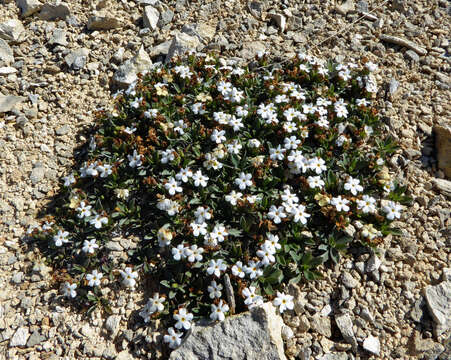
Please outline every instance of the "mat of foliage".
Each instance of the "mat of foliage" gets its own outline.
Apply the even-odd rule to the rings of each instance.
[[[404,188],[391,181],[385,162],[396,147],[383,133],[383,126],[373,105],[377,90],[373,75],[376,65],[363,60],[359,63],[337,64],[301,54],[268,72],[266,55],[257,57],[254,71],[211,56],[191,56],[186,60],[177,59],[166,66],[155,66],[135,84],[116,97],[116,110],[111,114],[100,112],[95,135],[87,146],[81,166],[64,179],[63,191],[51,216],[30,232],[45,250],[48,261],[63,274],[65,294],[83,306],[109,305],[102,288],[119,284],[132,287],[145,279],[149,296],[155,294],[141,313],[145,321],[157,317],[177,320],[178,328],[187,329],[192,318],[207,316],[220,321],[226,313],[240,312],[264,300],[272,300],[279,290],[276,305],[291,303],[283,294],[284,284],[316,278],[318,265],[338,259],[339,253],[355,243],[373,247],[392,231],[389,223],[399,217],[405,198]],[[138,244],[121,257],[113,257],[110,244],[114,237],[128,238],[133,235]],[[235,305],[225,290],[229,281],[234,293]]]

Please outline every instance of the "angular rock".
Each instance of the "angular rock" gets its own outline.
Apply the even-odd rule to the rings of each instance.
[[[160,14],[158,10],[152,6],[146,6],[144,7],[143,20],[143,24],[145,28],[150,28],[148,29],[156,30],[159,19]]]
[[[137,80],[137,74],[144,72],[149,70],[152,64],[152,62],[149,56],[145,51],[142,45],[137,54],[132,59],[128,60],[118,68],[113,77],[113,81],[119,85],[123,87],[127,87],[131,84]]]
[[[34,185],[40,182],[44,177],[45,173],[45,169],[41,166],[40,166],[32,169],[30,176],[30,179],[33,185]]]
[[[435,146],[437,150],[438,167],[444,171],[445,175],[448,179],[451,179],[451,125],[444,125],[435,125],[433,129],[435,136]]]
[[[37,331],[34,331],[30,336],[26,344],[27,347],[32,347],[39,344],[44,341],[45,341],[46,338]]]
[[[220,360],[239,359],[286,360],[281,333],[283,322],[280,316],[276,313],[275,309],[271,303],[266,303],[260,307],[253,308],[248,312],[233,316],[228,317],[222,322],[211,325],[203,326],[195,326],[190,334],[178,349],[174,350],[169,357],[170,360],[207,360],[211,359]]]
[[[175,14],[174,13],[172,10],[169,9],[164,11],[160,14],[160,19],[158,25],[158,26],[162,27],[168,24],[172,21]]]
[[[115,17],[111,16],[106,12],[100,12],[96,14],[93,14],[89,19],[87,25],[88,30],[108,30],[118,28],[121,26],[121,22]]]
[[[324,355],[320,357],[319,356],[319,360],[346,360],[348,359],[348,355],[345,353],[328,353]]]
[[[342,276],[342,282],[345,287],[351,289],[357,287],[359,283],[350,273],[346,272],[344,272]]]
[[[436,188],[443,194],[448,197],[451,197],[451,181],[443,179],[433,179],[433,182]]]
[[[270,13],[269,16],[275,23],[277,25],[281,32],[284,32],[286,29],[286,18],[284,15],[276,13]]]
[[[435,359],[445,350],[444,346],[439,343],[434,342],[432,339],[422,339],[418,331],[415,331],[413,336],[410,342],[410,348],[411,352],[419,358],[426,359]]]
[[[249,11],[256,19],[261,20],[263,19],[263,6],[261,2],[257,1],[249,1],[247,5]]]
[[[119,330],[120,323],[121,319],[121,316],[119,315],[110,315],[105,322],[105,327],[109,333],[112,339],[115,338]]]
[[[14,334],[10,340],[9,345],[9,347],[12,347],[25,346],[27,342],[29,335],[29,331],[28,327],[19,327]]]
[[[372,354],[377,355],[377,357],[380,353],[380,342],[378,338],[373,336],[369,336],[364,340],[363,345],[362,345],[364,349]]]
[[[26,100],[26,98],[25,97],[10,95],[2,95],[0,92],[0,113],[2,113],[10,111],[18,104]]]
[[[0,38],[5,40],[9,43],[18,43],[24,40],[25,36],[25,29],[21,21],[15,19],[11,19],[4,22],[0,23]]]
[[[341,314],[339,315],[335,315],[335,320],[338,327],[344,339],[347,343],[351,344],[355,352],[357,349],[357,341],[355,335],[354,336],[353,325],[352,320],[349,314]]]
[[[204,23],[196,23],[194,24],[188,24],[184,25],[181,31],[191,36],[195,36],[199,38],[199,40],[205,43],[208,43],[214,36],[216,32],[216,30],[214,27]]]
[[[332,334],[331,327],[331,321],[329,317],[323,317],[319,315],[318,313],[314,315],[310,321],[311,329],[316,332],[324,336],[329,338]]]
[[[418,54],[414,51],[413,50],[409,50],[405,52],[405,56],[412,61],[416,63],[418,63],[420,59]]]
[[[89,54],[89,50],[85,48],[80,48],[70,52],[65,58],[65,61],[68,67],[75,70],[79,70],[83,68],[85,65],[87,61]]]
[[[0,67],[0,75],[8,75],[13,74],[17,72],[17,69],[13,67],[9,67],[9,66],[7,67]]]
[[[43,4],[38,0],[16,0],[17,5],[21,10],[21,16],[23,17],[27,17],[37,12],[42,8]]]
[[[150,57],[154,57],[160,55],[167,55],[172,42],[173,41],[169,40],[151,48],[148,53]]]
[[[70,14],[70,10],[68,6],[65,2],[61,2],[60,0],[54,0],[44,4],[40,11],[39,16],[42,20],[55,20],[60,19],[65,20]]]
[[[447,331],[451,328],[451,282],[445,281],[439,284],[434,286],[430,285],[425,288],[425,296],[426,302],[428,306],[429,311],[435,323],[435,329],[436,336],[440,336],[443,333]]]
[[[168,63],[174,56],[183,55],[187,52],[196,51],[196,49],[200,44],[198,37],[189,35],[185,33],[181,32],[181,33],[176,34],[172,41],[166,57],[165,62]]]
[[[259,41],[251,41],[243,44],[242,50],[240,51],[239,56],[243,58],[248,60],[254,58],[259,52],[263,52],[267,49],[266,48],[263,42]]]
[[[9,65],[14,62],[14,57],[12,49],[11,49],[6,41],[2,39],[0,39],[0,61],[4,63],[5,65]]]
[[[54,45],[68,46],[67,45],[68,43],[66,39],[66,31],[63,29],[55,29],[52,34],[52,35],[49,40],[49,44]]]
[[[351,12],[355,11],[355,7],[354,0],[348,0],[346,1],[340,5],[336,5],[335,10],[339,13],[343,15],[345,15],[349,12]]]
[[[378,270],[382,263],[378,256],[374,254],[369,258],[369,259],[366,264],[366,272],[369,273]]]

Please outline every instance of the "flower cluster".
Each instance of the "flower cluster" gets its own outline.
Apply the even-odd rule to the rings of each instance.
[[[372,72],[378,67],[370,62],[337,64],[300,53],[282,69],[252,73],[233,62],[209,56],[190,56],[187,63],[177,60],[167,66],[154,66],[146,76],[116,96],[117,107],[113,114],[99,113],[99,126],[80,167],[64,179],[64,190],[58,212],[38,229],[29,230],[48,248],[54,263],[67,268],[72,279],[64,284],[63,291],[67,297],[78,298],[77,291],[96,299],[101,297],[100,289],[119,275],[124,286],[133,288],[141,276],[153,284],[154,293],[140,313],[145,324],[161,317],[168,322],[168,333],[163,340],[173,349],[180,344],[184,331],[189,330],[195,317],[206,316],[213,321],[223,321],[227,314],[244,310],[271,300],[281,313],[294,308],[293,297],[283,292],[284,283],[316,278],[317,265],[337,260],[338,253],[354,240],[373,247],[392,231],[390,222],[400,218],[403,206],[408,200],[404,195],[405,189],[391,180],[385,161],[396,147],[381,131],[380,122],[372,105],[377,88]],[[109,263],[111,237],[118,233],[124,236],[134,234],[141,242],[139,247],[130,248],[122,264]],[[231,282],[235,295],[235,305],[227,303],[225,288]],[[75,266],[70,262],[81,257],[83,266]],[[348,235],[350,226],[354,228],[353,239]],[[257,60],[264,65],[266,55]]]

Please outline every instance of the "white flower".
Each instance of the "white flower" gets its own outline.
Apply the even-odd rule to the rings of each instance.
[[[222,143],[222,142],[226,141],[225,132],[225,130],[220,130],[214,129],[210,137],[212,141],[218,144]]]
[[[186,168],[182,168],[175,176],[175,177],[177,180],[181,180],[184,182],[188,182],[189,178],[191,178],[193,175],[192,171],[187,167]]]
[[[350,177],[349,177],[347,181],[344,185],[344,189],[350,191],[353,195],[357,195],[357,192],[361,192],[363,191],[363,187],[360,185],[360,181],[361,180]]]
[[[243,302],[250,308],[263,304],[263,297],[259,295],[256,294],[256,289],[254,286],[250,286],[248,289],[247,287],[242,290],[242,295],[246,297],[245,301]]]
[[[342,198],[341,195],[337,197],[333,197],[330,202],[330,203],[336,207],[337,211],[345,211],[345,212],[349,211],[350,208],[349,207],[347,204],[349,203],[349,200]]]
[[[144,112],[144,116],[147,118],[155,118],[158,114],[158,110],[156,109],[150,109]]]
[[[216,224],[212,231],[209,235],[212,240],[216,242],[223,242],[228,234],[228,233],[224,225],[220,224]]]
[[[92,240],[84,240],[82,251],[90,254],[94,253],[95,249],[99,248],[99,246],[97,244],[95,239],[90,239]]]
[[[327,168],[325,165],[325,161],[321,158],[317,157],[313,157],[309,162],[310,169],[316,172],[317,175],[321,174],[321,172],[327,170]]]
[[[176,332],[171,326],[168,330],[168,335],[164,335],[164,339],[163,339],[165,343],[168,343],[170,348],[173,349],[178,348],[176,347],[180,346],[181,342],[182,333]]]
[[[229,202],[230,204],[235,206],[236,205],[238,200],[242,199],[243,195],[241,192],[235,192],[235,190],[232,190],[231,193],[225,196],[225,200]]]
[[[198,262],[202,260],[203,258],[202,254],[204,251],[205,250],[201,247],[199,247],[199,249],[197,245],[193,245],[189,248],[185,248],[184,253],[185,256],[189,262]]]
[[[136,284],[136,280],[134,279],[138,278],[138,273],[133,271],[130,267],[126,267],[123,272],[122,270],[119,271],[123,279],[122,283],[127,287],[134,287]]]
[[[209,179],[208,177],[203,175],[201,171],[202,170],[198,170],[192,177],[194,181],[194,185],[197,187],[202,186],[202,187],[206,187],[207,186],[207,182]]]
[[[159,293],[155,293],[152,298],[149,299],[147,305],[146,303],[146,307],[148,311],[148,313],[152,314],[156,312],[160,312],[164,310],[164,305],[165,297],[160,297]]]
[[[185,256],[185,251],[186,247],[182,244],[179,244],[176,248],[172,248],[172,250],[171,250],[174,260],[179,261],[183,258],[184,260]]]
[[[212,320],[216,320],[223,321],[225,318],[225,313],[229,311],[229,306],[221,300],[220,301],[218,305],[212,304],[211,305],[211,311],[210,317]]]
[[[127,157],[129,161],[129,166],[133,168],[138,167],[140,167],[142,164],[141,155],[136,152],[138,151],[134,150],[133,155],[127,155]]]
[[[307,220],[311,215],[306,212],[305,210],[305,206],[303,205],[298,205],[294,207],[293,208],[291,213],[293,216],[293,221],[296,222],[301,222],[304,226],[307,222]]]
[[[357,206],[360,211],[361,209],[363,213],[374,213],[376,210],[376,205],[375,207],[376,201],[377,200],[372,197],[367,195],[363,195],[362,200],[357,200]]]
[[[211,218],[210,208],[208,207],[199,206],[196,210],[194,214],[194,215],[196,218],[196,222],[201,224],[202,223],[206,221],[204,220],[210,220]]]
[[[312,188],[319,188],[319,189],[323,188],[325,184],[323,180],[319,177],[321,176],[309,176],[307,179],[308,184],[309,182],[309,187]]]
[[[221,291],[223,288],[222,284],[217,284],[216,281],[211,281],[210,287],[209,285],[208,288],[209,296],[211,299],[220,298],[221,296]]]
[[[279,306],[279,313],[283,313],[286,309],[293,310],[294,307],[293,296],[278,292],[277,291],[277,296],[274,300],[273,303],[275,306]]]
[[[359,99],[356,99],[356,105],[359,106],[368,106],[370,103],[367,99],[363,98]]]
[[[378,66],[377,64],[371,62],[367,62],[365,65],[367,69],[371,72],[373,72],[377,70]]]
[[[229,121],[228,125],[232,127],[232,129],[236,132],[240,130],[244,125],[241,118],[236,118],[235,116],[231,116],[230,120]]]
[[[128,134],[132,134],[132,133],[136,132],[137,129],[133,124],[132,127],[126,127],[124,128],[124,132]]]
[[[107,217],[96,214],[93,219],[90,220],[90,224],[95,226],[94,227],[97,229],[99,229],[104,225],[108,224],[108,219]]]
[[[221,274],[221,271],[225,271],[227,268],[226,264],[224,264],[222,259],[217,259],[219,260],[210,260],[209,265],[208,263],[207,273],[210,275],[214,274],[215,276],[219,278]]]
[[[82,201],[76,209],[79,212],[78,217],[80,218],[89,217],[91,214],[91,210],[92,206],[87,204],[85,201]]]
[[[236,140],[235,139],[232,143],[228,144],[227,145],[227,149],[229,153],[234,154],[239,154],[241,149],[242,149],[242,145]]]
[[[243,265],[241,261],[239,261],[234,265],[233,265],[231,270],[233,275],[238,277],[240,278],[244,278],[245,274],[244,270],[243,269]]]
[[[77,294],[75,289],[77,288],[77,283],[71,284],[69,282],[65,282],[63,288],[63,295],[67,297],[72,298],[76,297]]]
[[[165,182],[164,186],[168,191],[170,195],[175,195],[177,191],[178,192],[182,192],[183,190],[181,186],[180,187],[180,182],[176,181],[173,177],[170,177],[166,183]]]
[[[402,206],[401,205],[397,203],[392,201],[388,201],[387,206],[386,204],[383,208],[383,211],[386,212],[386,218],[390,220],[399,219],[401,215]]]
[[[157,233],[157,237],[159,244],[160,248],[161,247],[169,246],[173,237],[172,231],[168,228],[169,226],[170,225],[166,224],[159,229]]]
[[[256,148],[260,147],[261,143],[258,139],[252,139],[248,140],[248,143],[249,147]]]
[[[117,197],[120,199],[126,200],[129,196],[129,190],[127,189],[119,189],[119,188],[114,190]]]
[[[300,200],[299,199],[296,194],[292,193],[291,192],[289,188],[285,188],[282,195],[281,196],[283,201],[289,202],[292,203],[296,203]]]
[[[250,261],[247,266],[244,267],[245,272],[249,275],[250,279],[258,278],[259,277],[263,275],[263,271],[260,269],[260,265],[253,261]]]
[[[189,330],[191,327],[191,322],[193,318],[193,314],[192,313],[188,313],[186,308],[180,308],[177,313],[174,314],[173,317],[177,322],[174,326],[178,329],[182,329]]]
[[[243,118],[247,116],[248,114],[248,109],[247,105],[243,106],[237,106],[236,109],[236,115]]]
[[[86,277],[86,278],[88,281],[88,286],[94,287],[95,286],[99,286],[102,278],[103,276],[104,275],[96,270],[93,270],[91,274],[87,274]]]
[[[277,148],[271,148],[269,149],[270,153],[270,159],[273,160],[283,160],[286,149],[282,148],[279,144]]]
[[[161,151],[161,163],[165,164],[174,160],[175,159],[174,150],[172,149],[166,149],[168,150]]]
[[[271,206],[267,215],[269,219],[273,220],[275,222],[273,223],[279,224],[281,221],[281,219],[286,217],[283,206],[276,207],[275,205],[271,205]]]
[[[130,104],[130,106],[136,109],[140,106],[141,101],[142,103],[143,98],[141,97],[139,98],[135,98]]]
[[[102,165],[98,165],[96,169],[100,172],[100,177],[103,178],[107,177],[107,176],[112,174],[112,165],[108,164],[100,164]]]
[[[292,136],[288,138],[285,138],[284,140],[285,144],[284,145],[285,149],[289,150],[292,149],[294,150],[298,148],[298,147],[301,142],[300,140],[295,137],[297,136]]]
[[[248,173],[246,174],[243,172],[241,172],[239,176],[239,177],[234,180],[235,184],[238,185],[241,190],[245,190],[247,186],[252,186],[252,174]]]
[[[75,183],[75,178],[73,173],[70,174],[65,177],[63,177],[64,182],[64,186],[68,187],[69,186],[74,183]]]
[[[203,223],[192,222],[190,225],[193,231],[193,235],[196,237],[198,237],[200,235],[205,235],[207,232],[207,223],[203,222]]]
[[[289,121],[283,124],[283,126],[284,130],[289,133],[295,132],[297,129],[297,125],[293,122]]]
[[[275,250],[270,244],[266,243],[261,246],[261,247],[256,253],[259,258],[260,256],[261,260],[260,261],[263,266],[266,266],[270,264],[275,262],[275,260],[274,253],[275,255]]]
[[[364,224],[361,231],[362,236],[369,239],[370,240],[372,240],[381,234],[380,233],[376,228],[374,228],[373,224]]]
[[[66,238],[69,236],[69,232],[61,230],[59,230],[57,234],[53,236],[53,239],[55,243],[55,246],[59,247],[62,246],[63,243],[67,243],[70,241]]]

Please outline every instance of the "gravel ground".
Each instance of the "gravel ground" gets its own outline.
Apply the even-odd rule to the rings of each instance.
[[[349,1],[339,5],[318,0],[248,1],[241,0],[155,1],[151,0],[91,1],[71,0],[65,8],[52,8],[47,0],[48,14],[62,15],[66,19],[44,20],[45,12],[22,17],[15,1],[4,0],[0,6],[0,38],[9,36],[2,24],[14,20],[12,39],[6,41],[13,55],[0,40],[0,94],[25,97],[0,117],[0,359],[144,359],[162,356],[157,347],[162,335],[157,330],[144,327],[136,314],[144,302],[141,289],[132,293],[118,291],[114,296],[113,316],[108,317],[95,310],[89,319],[67,306],[53,285],[51,270],[44,265],[37,249],[23,241],[26,229],[58,190],[58,179],[69,171],[75,147],[86,140],[82,134],[91,125],[95,110],[111,107],[112,78],[119,65],[136,54],[142,44],[153,60],[158,60],[175,34],[188,24],[197,31],[203,45],[224,55],[247,59],[264,47],[282,61],[288,53],[306,49],[318,56],[343,61],[365,57],[378,64],[380,116],[402,147],[391,160],[391,171],[397,179],[405,182],[414,201],[399,224],[403,236],[387,237],[378,254],[358,251],[345,258],[333,269],[323,270],[324,279],[290,289],[297,297],[296,313],[284,315],[285,323],[293,329],[294,336],[286,341],[286,353],[289,358],[310,359],[350,359],[371,357],[386,359],[451,359],[450,331],[441,332],[427,308],[428,299],[426,288],[451,280],[449,272],[444,271],[451,263],[451,234],[450,203],[444,190],[438,189],[433,179],[446,176],[437,166],[433,136],[433,125],[451,125],[451,38],[451,3],[443,0]],[[141,3],[154,4],[161,13],[156,29],[145,30]],[[112,18],[101,23],[117,28],[107,30],[87,30],[88,19],[99,9]],[[412,42],[406,44],[387,36],[395,36]],[[17,3],[33,4],[37,1],[25,0]],[[379,353],[372,347],[380,345]]]

